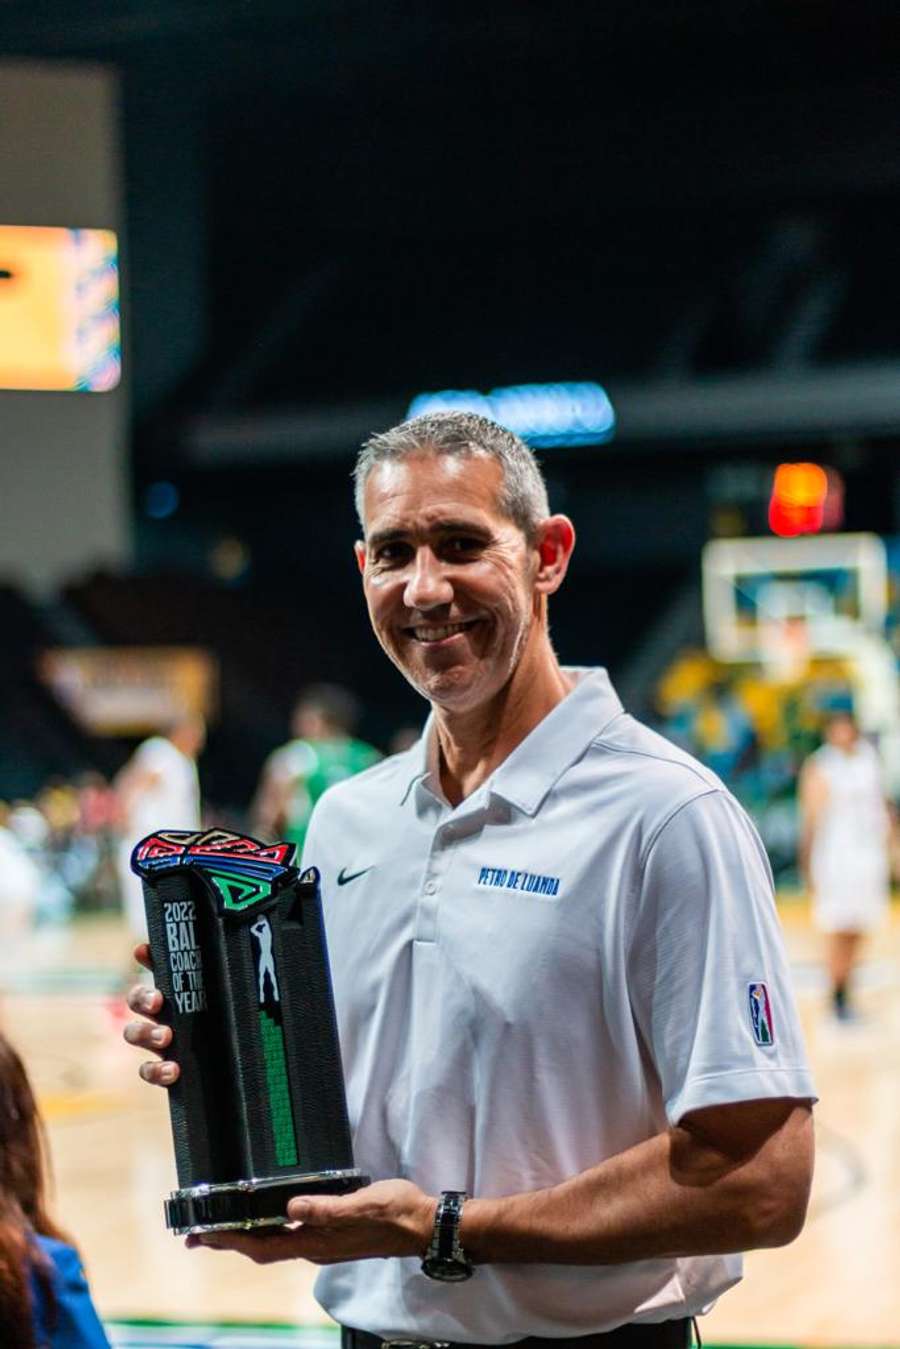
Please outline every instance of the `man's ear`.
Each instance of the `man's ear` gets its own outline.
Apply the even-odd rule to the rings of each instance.
[[[357,564],[360,574],[364,574],[366,558],[366,547],[364,541],[358,540],[354,543],[354,552]]]
[[[568,516],[559,514],[548,517],[539,524],[535,546],[538,556],[538,569],[535,576],[535,589],[544,594],[552,594],[559,588],[565,577],[575,544],[575,528]]]

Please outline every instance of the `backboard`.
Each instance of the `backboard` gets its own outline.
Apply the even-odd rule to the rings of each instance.
[[[708,649],[716,659],[726,662],[794,663],[811,657],[853,655],[863,634],[880,634],[884,631],[888,594],[886,549],[881,539],[871,533],[804,536],[787,540],[773,537],[719,540],[707,543],[703,555],[704,617]]]

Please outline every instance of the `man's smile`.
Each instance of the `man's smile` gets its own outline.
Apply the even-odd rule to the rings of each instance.
[[[405,635],[420,643],[427,644],[441,643],[469,630],[481,620],[477,618],[441,624],[418,624],[404,627],[403,631]]]

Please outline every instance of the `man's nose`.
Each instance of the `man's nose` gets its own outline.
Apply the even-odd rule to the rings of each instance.
[[[404,592],[404,605],[410,609],[420,609],[434,607],[451,603],[453,596],[453,588],[440,561],[430,548],[420,548],[416,553],[410,574]]]

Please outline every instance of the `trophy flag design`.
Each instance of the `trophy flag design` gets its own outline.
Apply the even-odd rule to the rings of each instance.
[[[170,1057],[182,1067],[179,1080],[168,1092],[179,1188],[166,1203],[166,1222],[176,1233],[285,1223],[287,1199],[298,1193],[349,1191],[369,1182],[354,1166],[322,918],[318,872],[312,867],[301,876],[293,863],[293,844],[265,844],[228,830],[161,830],[141,841],[132,852],[132,869],[142,877],[155,980],[165,999],[160,1019],[173,1027]]]

